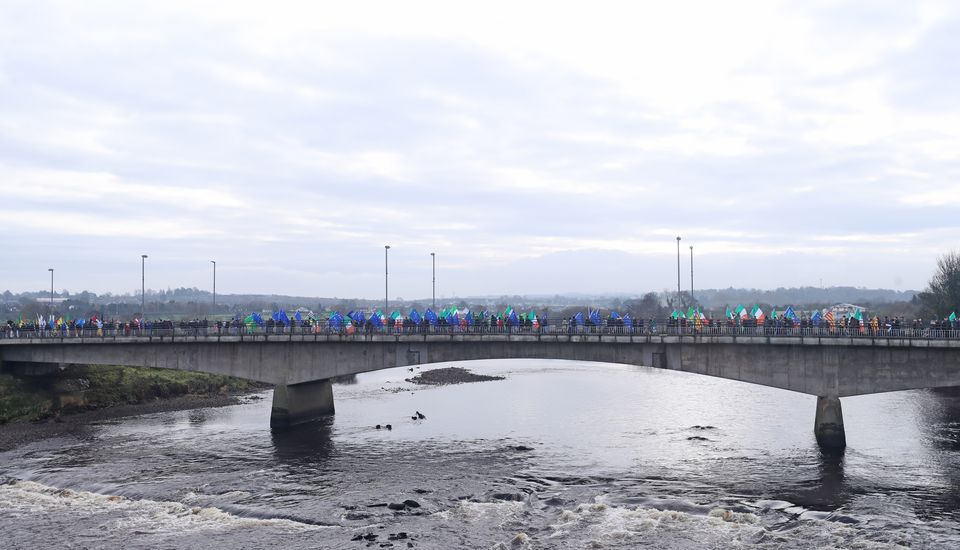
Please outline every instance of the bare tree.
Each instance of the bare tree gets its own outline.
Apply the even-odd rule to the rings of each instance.
[[[926,289],[917,296],[922,308],[922,312],[928,316],[942,317],[960,311],[960,253],[952,251],[940,257],[937,262],[937,269]]]

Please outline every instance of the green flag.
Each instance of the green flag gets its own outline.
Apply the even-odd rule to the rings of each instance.
[[[957,319],[957,316],[955,312],[952,312],[949,317],[949,321],[953,322],[954,321]]]

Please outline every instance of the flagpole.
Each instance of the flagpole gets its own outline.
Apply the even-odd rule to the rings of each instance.
[[[690,249],[690,267],[691,293],[690,291],[692,305],[695,305],[696,302],[694,298],[694,275],[693,252],[693,247],[691,244]]]

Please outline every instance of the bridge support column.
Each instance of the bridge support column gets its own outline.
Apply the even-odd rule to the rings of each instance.
[[[282,428],[295,424],[308,421],[324,415],[331,415],[335,413],[332,386],[332,382],[328,379],[291,385],[279,384],[275,386],[270,424],[272,428]]]
[[[842,449],[846,447],[845,433],[840,398],[835,396],[818,396],[817,401],[814,432],[817,441],[821,448],[828,449]]]

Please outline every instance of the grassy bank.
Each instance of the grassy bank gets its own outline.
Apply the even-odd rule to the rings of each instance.
[[[24,420],[37,420],[60,414],[124,404],[135,404],[159,399],[189,395],[212,395],[255,390],[264,386],[251,381],[225,376],[164,369],[135,368],[115,366],[73,366],[54,375],[29,378],[17,378],[0,373],[0,423]]]

